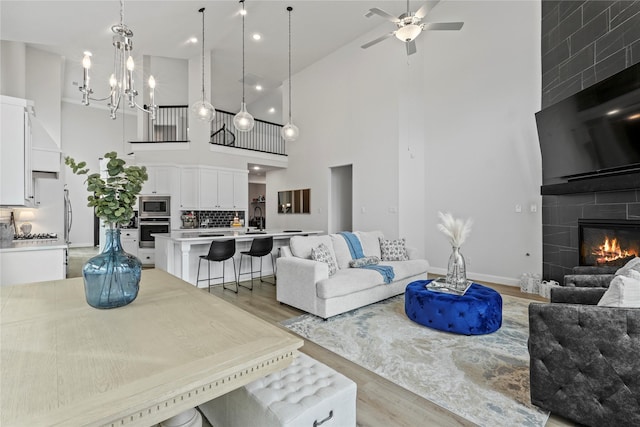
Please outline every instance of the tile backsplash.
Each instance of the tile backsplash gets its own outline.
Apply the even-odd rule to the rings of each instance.
[[[245,220],[245,211],[181,211],[181,215],[187,214],[193,212],[197,219],[200,228],[201,227],[224,228],[229,227],[235,216],[237,215],[240,220]]]

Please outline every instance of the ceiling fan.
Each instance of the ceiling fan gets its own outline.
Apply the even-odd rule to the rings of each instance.
[[[406,46],[407,55],[413,55],[416,51],[415,39],[423,30],[460,30],[464,23],[460,22],[434,23],[422,22],[423,18],[439,3],[439,0],[432,0],[428,1],[419,9],[415,13],[411,13],[409,7],[409,0],[407,0],[407,12],[396,17],[378,8],[372,8],[364,15],[368,18],[374,15],[383,17],[396,24],[397,29],[373,40],[361,46],[361,48],[365,49],[386,39],[394,35],[400,40],[404,42]]]

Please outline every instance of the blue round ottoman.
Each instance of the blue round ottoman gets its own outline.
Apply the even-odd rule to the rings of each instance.
[[[502,319],[502,299],[499,293],[490,288],[474,283],[468,289],[464,296],[430,290],[425,287],[431,280],[421,280],[409,283],[406,288],[405,295],[405,312],[410,319],[422,325],[432,328],[453,333],[468,335],[479,335],[493,333],[501,327]]]

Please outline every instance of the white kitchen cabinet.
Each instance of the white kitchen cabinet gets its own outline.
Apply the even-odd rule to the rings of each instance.
[[[199,210],[199,168],[195,167],[182,167],[180,173],[180,210]]]
[[[176,183],[178,180],[178,172],[176,167],[168,166],[156,166],[148,165],[147,168],[148,179],[144,184],[140,194],[147,195],[173,195],[177,189]]]
[[[233,172],[218,170],[217,191],[217,197],[218,201],[216,209],[227,210],[234,210],[234,177]]]
[[[233,186],[234,190],[234,209],[241,210],[248,210],[248,185],[249,187],[248,178],[248,172],[245,171],[233,172],[234,180]]]
[[[18,247],[6,248],[0,249],[0,263],[2,267],[0,270],[0,284],[1,286],[65,279],[66,274],[65,253],[67,249],[65,245],[56,244],[50,245],[37,242],[27,242],[12,245]]]
[[[2,96],[1,105],[0,160],[0,205],[11,206],[20,206],[35,207],[34,187],[31,164],[31,127],[29,115],[27,109],[32,107],[33,103],[24,99]]]
[[[206,168],[199,168],[199,210],[214,210],[219,209],[219,200],[218,191],[219,175],[218,170]]]
[[[155,249],[151,248],[139,248],[138,251],[138,257],[144,267],[153,267],[155,264]]]
[[[138,257],[139,243],[138,229],[121,229],[121,244],[124,251],[134,256]]]

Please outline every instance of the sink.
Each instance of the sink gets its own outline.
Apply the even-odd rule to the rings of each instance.
[[[267,232],[265,231],[248,231],[244,233],[247,235],[260,234],[267,234]]]

